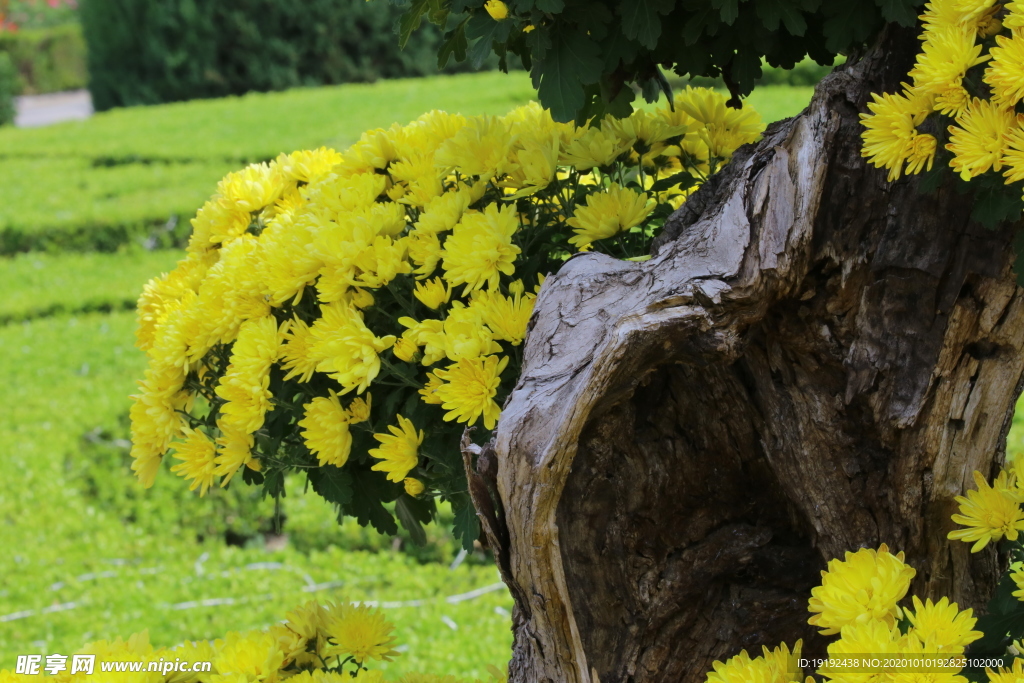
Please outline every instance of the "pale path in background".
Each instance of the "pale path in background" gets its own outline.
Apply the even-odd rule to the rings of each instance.
[[[70,120],[81,120],[89,118],[94,112],[91,99],[88,90],[76,90],[50,94],[21,96],[15,98],[16,115],[15,126],[24,128],[44,126]]]

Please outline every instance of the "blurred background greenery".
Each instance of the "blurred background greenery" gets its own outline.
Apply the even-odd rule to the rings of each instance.
[[[201,499],[165,470],[152,490],[142,490],[128,471],[128,398],[144,368],[144,355],[133,346],[134,303],[147,279],[173,268],[188,233],[190,218],[226,172],[300,148],[350,145],[367,129],[408,121],[431,109],[497,115],[529,100],[534,92],[524,72],[439,74],[435,68],[436,34],[419,32],[420,41],[399,52],[393,27],[402,7],[362,0],[234,0],[204,4],[189,0],[82,0],[81,8],[63,0],[0,0],[0,124],[12,96],[90,87],[101,115],[42,128],[0,127],[0,371],[6,389],[0,398],[0,669],[11,668],[18,653],[71,653],[90,639],[124,636],[148,628],[152,642],[165,645],[269,625],[298,603],[314,598],[380,601],[396,624],[404,655],[387,667],[392,674],[416,669],[484,677],[487,664],[502,666],[510,654],[510,597],[483,551],[460,557],[443,513],[424,546],[380,536],[347,520],[339,526],[334,509],[293,479],[279,507],[240,483]],[[807,65],[791,73],[769,71],[749,102],[770,122],[802,110],[823,70]],[[1009,451],[1024,450],[1024,428],[1015,420]]]

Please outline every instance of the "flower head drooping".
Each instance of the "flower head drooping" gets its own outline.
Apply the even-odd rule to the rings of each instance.
[[[331,465],[341,468],[347,461],[352,447],[352,437],[349,430],[349,425],[352,419],[348,412],[342,407],[336,393],[330,390],[330,397],[317,397],[303,406],[305,413],[304,419],[298,422],[298,426],[304,428],[302,435],[309,450],[316,455],[321,465]]]
[[[402,482],[408,473],[418,465],[418,450],[423,441],[424,435],[423,431],[417,431],[412,422],[401,415],[397,415],[398,425],[388,427],[390,434],[374,434],[374,438],[381,444],[378,448],[369,450],[369,455],[382,461],[374,465],[371,469],[387,473],[387,478],[394,482]]]
[[[1009,540],[1016,540],[1020,532],[1024,530],[1024,514],[1013,492],[1008,489],[1006,473],[1000,473],[993,486],[989,486],[982,473],[975,471],[973,477],[979,489],[967,492],[967,497],[957,496],[960,513],[952,516],[953,521],[968,528],[955,530],[948,533],[948,539],[975,543],[970,552],[977,552],[984,548],[989,542],[998,541],[1005,536]]]
[[[817,627],[823,635],[837,634],[844,625],[869,620],[880,620],[894,625],[897,604],[906,594],[916,571],[904,563],[904,553],[892,555],[884,543],[877,551],[873,549],[862,549],[855,553],[847,552],[844,560],[833,559],[829,562],[827,571],[822,571],[822,585],[812,589],[808,608],[813,614],[807,622]]]
[[[191,480],[190,491],[200,487],[200,495],[203,496],[212,484],[215,477],[215,461],[216,449],[215,444],[200,430],[183,427],[184,442],[174,444],[174,457],[182,462],[172,467],[170,471],[178,473],[187,480]]]

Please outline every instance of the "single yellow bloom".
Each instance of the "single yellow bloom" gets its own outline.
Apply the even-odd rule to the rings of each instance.
[[[317,397],[303,406],[305,413],[304,419],[298,422],[298,426],[305,429],[301,433],[308,449],[317,456],[320,465],[344,466],[351,452],[352,437],[348,427],[351,419],[348,413],[341,405],[337,394],[330,390],[330,397]]]
[[[993,486],[989,486],[981,472],[975,471],[973,477],[979,489],[968,491],[966,497],[960,496],[955,499],[959,504],[960,514],[952,514],[952,521],[969,528],[950,531],[947,537],[951,540],[961,540],[965,542],[975,542],[970,552],[978,552],[990,542],[997,542],[1005,536],[1008,540],[1015,541],[1024,529],[1024,514],[1012,491],[1008,489],[1006,472],[1001,472],[995,481]]]
[[[809,611],[814,613],[807,622],[820,628],[823,635],[835,634],[848,624],[876,620],[891,625],[895,624],[897,604],[906,594],[916,571],[904,563],[904,553],[891,554],[887,546],[883,543],[878,550],[864,548],[855,553],[847,552],[844,560],[834,559],[829,562],[827,571],[822,571],[822,584],[811,591]],[[880,650],[867,650],[864,652],[880,652]]]
[[[418,465],[418,449],[424,438],[423,430],[417,431],[412,422],[401,415],[397,415],[398,426],[392,425],[388,427],[390,434],[373,434],[374,438],[382,445],[378,448],[369,450],[369,455],[383,461],[373,465],[372,470],[386,472],[389,480],[395,482],[402,482],[408,473]]]
[[[190,491],[200,487],[200,496],[204,496],[207,491],[213,483],[215,476],[215,467],[216,445],[200,430],[195,430],[183,426],[184,442],[174,444],[174,457],[182,462],[172,467],[170,471],[178,473],[187,480],[191,480]]]
[[[485,428],[489,430],[493,429],[500,415],[500,407],[493,399],[500,384],[500,376],[508,363],[508,357],[499,358],[495,354],[482,358],[464,358],[445,369],[435,371],[436,376],[444,382],[434,390],[434,394],[441,400],[443,409],[448,410],[444,417],[445,421],[456,420],[463,423],[474,424],[483,415]]]
[[[379,610],[363,605],[341,605],[329,611],[325,630],[330,647],[325,651],[325,656],[338,655],[343,657],[350,656],[360,665],[368,659],[390,661],[398,654],[392,647],[396,641],[392,634],[394,627]]]

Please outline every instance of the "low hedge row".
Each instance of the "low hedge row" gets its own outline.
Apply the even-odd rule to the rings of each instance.
[[[14,32],[0,32],[0,53],[8,56],[22,80],[21,94],[37,94],[84,88],[88,82],[86,48],[81,27],[77,24],[66,24],[56,27],[36,29],[24,29]]]
[[[82,0],[80,15],[89,49],[90,87],[95,108],[100,111],[115,107],[161,103],[321,85],[371,81],[383,78],[418,77],[437,73],[436,56],[441,34],[433,25],[417,32],[400,51],[394,29],[404,9],[392,3],[361,0],[221,0],[212,3],[193,0]]]

